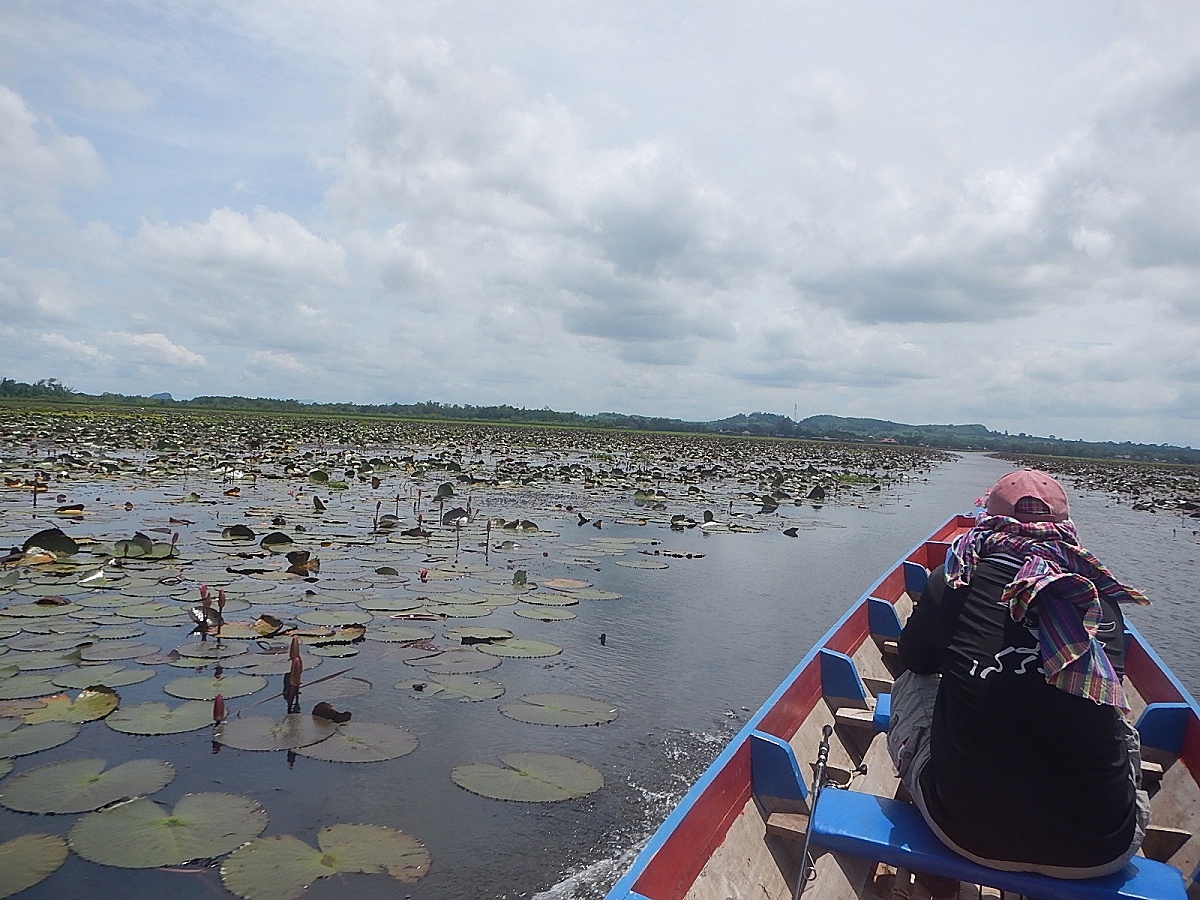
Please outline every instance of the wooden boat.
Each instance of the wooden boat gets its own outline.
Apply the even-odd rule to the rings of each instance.
[[[1134,627],[1129,629],[1126,688],[1143,745],[1143,786],[1151,794],[1151,827],[1141,853],[1121,871],[1102,878],[1072,881],[984,868],[953,853],[936,839],[912,804],[896,798],[899,786],[886,747],[890,684],[902,670],[896,652],[899,632],[930,571],[944,560],[949,541],[972,526],[973,517],[955,516],[914,549],[870,588],[831,628],[741,730],[677,806],[608,895],[610,900],[792,900],[800,893],[810,900],[877,898],[920,900],[931,896],[924,873],[942,877],[935,897],[1058,900],[1200,900],[1200,715],[1196,703]],[[800,874],[806,845],[811,864]]]

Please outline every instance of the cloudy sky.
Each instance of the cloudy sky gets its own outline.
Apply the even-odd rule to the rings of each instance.
[[[0,6],[0,374],[26,382],[53,376],[84,392],[228,394],[371,403],[427,400],[714,419],[740,412],[869,416],[913,423],[968,423],[1058,437],[1200,445],[1200,3],[1181,2],[910,2],[462,0],[5,0]]]

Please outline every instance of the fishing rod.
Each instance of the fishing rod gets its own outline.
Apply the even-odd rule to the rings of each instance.
[[[809,853],[810,842],[818,804],[822,790],[826,781],[826,771],[830,749],[830,738],[833,732],[832,725],[825,724],[822,730],[822,739],[819,743],[809,819],[801,854],[801,863],[793,900],[800,900],[809,881],[816,880],[815,863]]]

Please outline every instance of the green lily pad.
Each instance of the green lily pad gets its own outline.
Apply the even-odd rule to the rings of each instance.
[[[116,664],[105,664],[94,666],[85,666],[53,676],[52,681],[58,687],[80,689],[101,685],[112,688],[141,683],[154,677],[156,673],[152,670],[144,668],[128,669]]]
[[[372,614],[363,610],[319,610],[303,613],[297,617],[300,621],[313,625],[335,626],[361,624],[370,623],[374,618]]]
[[[221,793],[186,794],[171,811],[149,799],[143,798],[84,816],[69,831],[70,848],[83,858],[100,864],[124,868],[156,868],[225,854],[260,834],[268,824],[267,814],[260,804],[247,797]]]
[[[591,587],[593,582],[564,578],[554,578],[545,580],[540,582],[542,587],[563,591],[575,591]]]
[[[389,613],[394,612],[402,612],[415,609],[421,606],[422,602],[419,597],[401,597],[385,598],[361,598],[356,600],[356,605],[365,610]]]
[[[417,666],[435,674],[469,674],[486,671],[496,668],[501,663],[496,658],[483,655],[475,648],[452,649],[441,653],[427,655],[405,661],[407,665]]]
[[[158,647],[130,640],[117,640],[119,641],[104,642],[85,647],[79,651],[81,659],[88,662],[102,662],[137,658],[158,652]]]
[[[50,676],[17,674],[15,668],[0,668],[0,700],[7,700],[31,698],[56,693],[57,689]]]
[[[385,625],[370,628],[366,635],[366,639],[384,642],[402,642],[424,640],[434,637],[434,630],[418,626],[406,625]]]
[[[261,676],[234,674],[220,677],[202,676],[184,677],[172,680],[162,687],[168,695],[184,699],[201,700],[213,700],[219,693],[227,699],[248,696],[268,685],[267,679]]]
[[[523,618],[546,622],[557,621],[564,621],[576,618],[577,614],[564,609],[553,607],[533,607],[514,610],[514,614]]]
[[[550,606],[559,607],[579,604],[579,598],[573,594],[562,592],[553,593],[534,593],[525,595],[520,598],[521,602],[534,605]]]
[[[176,734],[195,730],[212,724],[212,703],[200,700],[192,700],[173,708],[162,702],[148,702],[116,710],[104,720],[106,725],[116,731],[127,734],[148,735]]]
[[[20,757],[58,746],[69,741],[79,733],[78,725],[61,721],[52,721],[35,725],[24,725],[18,720],[0,717],[0,758]]]
[[[603,786],[603,777],[599,771],[582,762],[560,755],[538,752],[510,752],[498,755],[504,766],[488,764],[471,764],[454,767],[450,778],[460,786],[471,792],[496,799],[529,802],[551,802],[581,797],[594,792]]]
[[[338,762],[373,762],[402,757],[416,749],[419,742],[417,737],[406,729],[381,723],[352,723],[339,726],[330,738],[297,750],[300,755],[316,759]]]
[[[504,686],[499,682],[457,674],[438,674],[420,678],[407,679],[396,683],[395,688],[409,694],[423,698],[432,697],[470,702],[499,698],[504,692]]]
[[[465,644],[478,643],[512,638],[513,634],[510,630],[502,628],[473,625],[461,625],[445,630],[444,637],[449,640],[459,640]]]
[[[617,719],[618,711],[612,704],[584,696],[554,693],[534,693],[521,696],[517,701],[500,705],[499,711],[507,717],[531,724],[562,726],[581,726],[598,725]]]
[[[539,658],[553,656],[562,652],[561,648],[551,643],[529,639],[514,639],[480,645],[479,651],[486,654],[503,657],[524,658]]]
[[[297,900],[315,880],[341,873],[363,873],[386,874],[400,882],[413,883],[429,871],[430,857],[424,845],[405,833],[381,826],[358,824],[336,824],[322,829],[317,836],[318,850],[290,835],[255,839],[232,853],[222,866],[222,880],[227,890],[247,900]]]
[[[30,725],[58,721],[79,724],[98,720],[108,715],[119,706],[120,698],[111,688],[95,686],[84,690],[73,700],[68,696],[62,694],[44,698],[42,708],[31,712],[24,716],[24,721]]]
[[[0,844],[0,898],[9,897],[39,883],[59,868],[69,853],[66,841],[57,835],[39,834],[26,834]]]
[[[29,672],[61,668],[78,664],[81,660],[81,650],[77,648],[55,652],[40,652],[14,653],[6,659],[6,665],[14,665],[23,672]]]
[[[646,570],[660,570],[669,568],[669,564],[665,562],[652,560],[646,560],[632,559],[630,560],[616,560],[614,565],[630,568]]]
[[[7,779],[0,790],[0,804],[15,811],[44,814],[59,814],[89,812],[121,800],[155,792],[174,780],[175,770],[169,763],[152,759],[136,759],[105,771],[105,759],[71,759],[52,763]]]
[[[474,604],[454,604],[432,603],[427,606],[430,612],[449,618],[477,618],[489,615],[493,612],[493,607],[484,601]]]
[[[56,616],[66,616],[73,612],[79,612],[83,607],[78,604],[62,604],[58,606],[51,604],[36,604],[36,602],[25,602],[25,604],[14,604],[0,609],[0,616],[21,619],[38,619]]]
[[[572,595],[578,598],[582,599],[602,601],[621,599],[623,595],[616,592],[590,588],[572,591]]]
[[[277,720],[266,716],[251,716],[227,719],[215,728],[213,738],[217,743],[248,751],[262,751],[293,750],[323,741],[331,737],[339,727],[330,720],[311,715],[295,713]]]
[[[13,760],[8,758],[0,758],[0,779],[11,772],[14,765]]]

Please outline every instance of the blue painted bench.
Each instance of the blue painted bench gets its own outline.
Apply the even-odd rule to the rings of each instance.
[[[1095,879],[1066,880],[1028,873],[1005,872],[979,865],[949,850],[933,833],[913,804],[854,791],[828,788],[821,792],[812,824],[812,843],[824,848],[882,862],[913,871],[943,876],[969,883],[981,884],[1043,900],[1188,900],[1182,873],[1168,864],[1137,856],[1121,871]]]
[[[1182,874],[1167,864],[1137,856],[1120,872],[1094,879],[1065,880],[1027,873],[1006,872],[979,865],[958,855],[941,843],[913,804],[855,791],[828,787],[821,792],[812,826],[814,845],[903,868],[1011,891],[1041,900],[1188,900]],[[755,797],[807,801],[810,794],[789,741],[757,730],[750,735],[752,789]],[[790,830],[791,837],[803,836]]]

